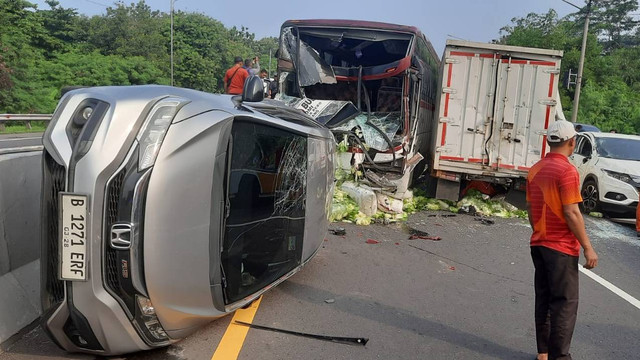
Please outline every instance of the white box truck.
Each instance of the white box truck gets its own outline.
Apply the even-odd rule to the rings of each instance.
[[[461,181],[474,179],[520,187],[518,179],[525,179],[531,166],[541,159],[548,150],[545,136],[549,123],[563,116],[558,94],[558,81],[562,51],[453,40],[447,40],[441,64],[440,77],[441,81],[436,120],[433,125],[433,135],[430,158],[430,174],[437,179],[436,197],[446,199],[457,200]]]

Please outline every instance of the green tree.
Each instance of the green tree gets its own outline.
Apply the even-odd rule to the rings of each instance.
[[[640,47],[628,42],[626,47],[618,46],[631,27],[607,25],[611,21],[622,21],[634,7],[626,2],[602,1],[593,1],[595,22],[588,35],[583,76],[583,89],[577,121],[598,125],[603,130],[614,130],[631,133],[640,132],[640,98],[637,93],[640,88]],[[522,18],[513,18],[511,24],[500,29],[501,37],[496,41],[503,44],[544,48],[551,48],[564,51],[561,72],[565,78],[571,68],[575,74],[579,62],[585,13],[578,13],[559,19],[555,11],[551,10],[545,14],[529,14]],[[562,85],[560,92],[566,115],[572,111],[574,88],[568,89]]]
[[[26,0],[0,0],[0,112],[19,113],[52,112],[59,98],[61,87],[72,85],[98,86],[107,85],[166,84],[170,82],[170,68],[169,53],[170,25],[169,14],[154,10],[143,0],[128,4],[119,1],[107,9],[105,14],[89,17],[77,13],[76,9],[62,7],[57,0],[46,0],[46,9],[40,9]],[[210,92],[221,92],[222,79],[227,68],[231,66],[235,56],[247,58],[259,55],[263,68],[268,66],[269,50],[275,52],[278,40],[273,37],[257,40],[247,27],[227,28],[218,21],[203,14],[178,11],[175,15],[175,75],[175,85]],[[275,70],[275,60],[270,70]]]
[[[638,23],[630,14],[638,10],[638,0],[593,0],[592,4],[593,10],[593,14],[592,18],[594,30],[603,36],[603,45],[607,51],[624,46],[626,40],[630,39],[628,35],[637,27]]]

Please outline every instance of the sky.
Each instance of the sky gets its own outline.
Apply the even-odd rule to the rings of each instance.
[[[430,39],[437,53],[441,54],[447,37],[482,42],[488,42],[499,37],[499,29],[511,23],[512,18],[525,16],[530,12],[545,13],[551,8],[555,9],[561,17],[577,10],[561,0],[392,0],[325,0],[319,1],[297,0],[255,1],[203,0],[175,0],[175,8],[182,11],[203,13],[222,22],[226,26],[246,27],[255,34],[257,39],[269,36],[278,36],[280,25],[287,19],[345,19],[377,21],[416,26]],[[104,14],[107,6],[113,5],[114,0],[58,0],[64,8],[77,8],[79,13],[90,15]],[[152,9],[169,13],[170,0],[145,0]],[[43,0],[31,0],[41,9],[49,8]],[[585,4],[584,0],[570,0],[580,7]],[[137,2],[137,0],[124,0],[125,3]]]

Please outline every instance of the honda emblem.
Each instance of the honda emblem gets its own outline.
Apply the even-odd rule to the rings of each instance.
[[[116,223],[111,226],[111,234],[110,245],[113,249],[122,250],[128,250],[131,245],[131,235],[133,231],[133,224],[127,223]]]

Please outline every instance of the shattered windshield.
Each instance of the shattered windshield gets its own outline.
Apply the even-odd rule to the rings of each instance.
[[[361,66],[366,67],[384,64],[388,64],[402,59],[407,56],[411,38],[408,34],[402,38],[388,38],[376,32],[368,32],[361,36],[356,36],[349,38],[349,30],[341,30],[339,37],[337,32],[333,34],[326,34],[310,32],[305,32],[302,29],[300,37],[302,41],[318,51],[323,60],[332,66],[341,67],[356,67]]]
[[[292,28],[285,28],[281,38],[281,50],[282,48],[281,58],[292,62],[294,66],[298,69],[299,83],[300,86],[307,86],[319,83],[332,84],[336,83],[335,73],[332,68],[325,60],[321,58],[317,50],[302,41],[298,44],[298,39],[294,36]]]
[[[401,60],[408,56],[413,35],[411,34],[359,29],[303,28],[286,27],[282,31],[280,42],[280,59],[291,62],[297,70],[299,86],[303,87],[319,84],[336,84],[336,75],[351,76],[358,75],[352,72],[359,67],[369,68],[393,63]],[[367,71],[375,73],[384,73],[388,68],[383,68]],[[339,70],[340,74],[335,72]]]
[[[640,139],[616,138],[597,138],[597,146],[598,152],[602,157],[624,160],[640,161]]]

